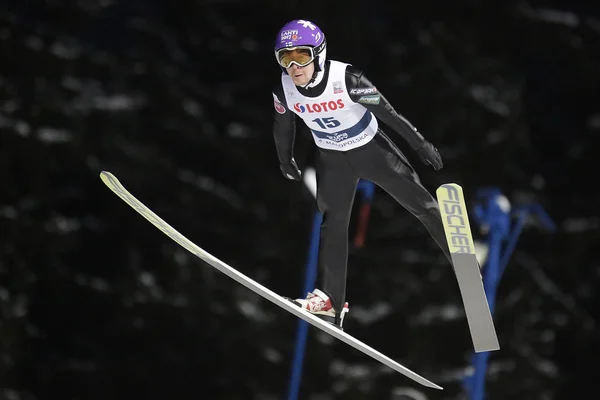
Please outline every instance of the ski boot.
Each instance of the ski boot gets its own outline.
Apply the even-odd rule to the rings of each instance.
[[[313,292],[308,292],[306,299],[297,299],[293,300],[294,303],[323,320],[335,326],[343,331],[343,323],[345,315],[349,310],[347,301],[340,312],[336,312],[330,299],[324,292],[316,288]]]

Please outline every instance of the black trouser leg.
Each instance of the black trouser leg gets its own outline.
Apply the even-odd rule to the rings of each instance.
[[[404,155],[400,151],[381,131],[374,140],[365,147],[366,152],[356,153],[357,157],[352,158],[352,164],[356,163],[365,178],[376,184],[392,196],[401,205],[419,219],[446,256],[452,266],[452,262],[437,201],[421,183],[418,175]]]
[[[322,222],[320,232],[319,257],[318,261],[321,278],[322,290],[329,295],[337,312],[341,312],[345,300],[347,272],[348,250],[348,228],[358,181],[358,177],[348,162],[346,154],[341,152],[330,152],[318,151],[316,163],[317,191],[317,199],[318,207],[322,215]]]

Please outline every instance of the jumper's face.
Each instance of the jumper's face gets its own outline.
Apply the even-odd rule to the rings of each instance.
[[[313,61],[307,65],[303,66],[299,66],[293,62],[286,70],[287,72],[296,86],[303,86],[309,83],[313,75],[315,69]]]
[[[278,62],[287,72],[296,86],[304,86],[309,83],[313,75],[315,69],[314,64],[315,56],[313,47],[302,45],[288,48],[283,48],[276,51],[276,57]]]

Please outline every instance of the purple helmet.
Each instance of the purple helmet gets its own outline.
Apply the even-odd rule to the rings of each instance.
[[[302,46],[311,47],[313,53],[315,64],[315,70],[319,71],[323,70],[326,57],[326,44],[325,35],[318,26],[311,22],[306,20],[293,20],[284,25],[277,34],[274,47],[276,59],[279,61],[277,52],[282,49]]]

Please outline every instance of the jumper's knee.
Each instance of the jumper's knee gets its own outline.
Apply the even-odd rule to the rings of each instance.
[[[413,211],[413,213],[418,219],[434,217],[437,218],[441,218],[441,216],[438,203],[436,202],[429,202],[425,204],[419,210]]]

